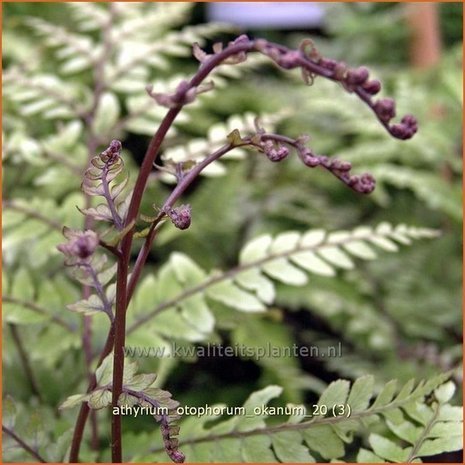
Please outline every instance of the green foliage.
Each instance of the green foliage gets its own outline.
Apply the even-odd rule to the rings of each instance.
[[[284,232],[273,238],[268,235],[260,236],[245,245],[240,254],[238,266],[222,273],[216,270],[208,274],[187,256],[175,252],[167,264],[162,267],[157,278],[150,276],[146,277],[136,292],[133,306],[129,312],[128,329],[129,333],[140,327],[142,331],[192,341],[203,341],[214,329],[214,317],[207,300],[212,300],[242,312],[264,312],[267,305],[273,304],[275,297],[275,287],[271,279],[293,286],[304,286],[308,281],[306,272],[326,276],[335,276],[337,268],[350,269],[355,266],[349,255],[364,259],[373,259],[377,256],[370,244],[387,251],[394,252],[398,250],[396,243],[410,244],[412,239],[435,237],[437,233],[431,230],[400,225],[394,228],[386,222],[374,228],[360,227],[351,232],[341,231],[328,234],[322,230],[312,230],[302,234],[295,232]],[[166,312],[176,306],[180,312]],[[130,340],[137,340],[137,333]]]
[[[452,415],[456,420],[448,420],[454,408],[446,402],[451,399],[444,395],[444,391],[454,392],[453,383],[443,384],[448,375],[442,375],[416,384],[412,380],[398,390],[395,380],[389,381],[379,393],[373,393],[373,378],[369,376],[358,378],[351,386],[349,381],[339,380],[330,384],[314,405],[306,407],[301,405],[274,406],[269,403],[283,393],[279,386],[269,386],[250,395],[236,415],[228,414],[229,419],[224,419],[225,405],[215,405],[213,412],[198,418],[193,417],[182,421],[181,428],[184,433],[180,445],[186,455],[188,462],[220,462],[232,459],[236,462],[290,462],[305,463],[339,459],[345,454],[345,444],[352,442],[355,435],[366,434],[381,423],[386,425],[399,437],[395,441],[385,436],[373,433],[368,436],[368,442],[379,456],[365,449],[359,452],[358,461],[363,462],[367,460],[378,462],[388,461],[403,462],[449,450],[460,448],[457,417]],[[447,444],[430,438],[442,438],[447,428],[453,426],[452,439]],[[146,461],[149,456],[137,455],[132,458],[136,461]],[[402,448],[400,440],[405,440],[413,446]],[[426,397],[434,392],[435,400],[430,404]],[[277,416],[286,417],[277,423]],[[408,414],[409,421],[401,421]],[[159,450],[155,448],[153,452],[157,454]]]
[[[418,116],[420,133],[408,143],[391,140],[363,106],[331,83],[318,81],[310,89],[265,67],[262,59],[251,56],[241,65],[220,67],[210,76],[216,85],[183,111],[165,141],[159,163],[184,162],[190,166],[221,146],[235,129],[242,135],[253,132],[256,115],[264,127],[294,136],[310,132],[315,151],[348,159],[357,170],[373,172],[378,182],[374,195],[362,199],[317,170],[307,171],[293,158],[277,166],[238,148],[211,168],[188,192],[194,220],[188,232],[164,224],[128,310],[127,347],[164,349],[163,356],[135,352],[142,374],[127,352],[122,405],[145,405],[150,400],[177,408],[168,391],[184,406],[221,403],[232,408],[243,404],[249,412],[260,406],[278,407],[308,405],[305,413],[183,416],[178,442],[188,461],[222,462],[413,461],[460,449],[462,412],[453,389],[460,385],[461,349],[461,247],[461,145],[462,78],[461,51],[451,49],[437,69],[419,75],[401,67],[383,70],[381,60],[397,63],[406,48],[391,45],[407,40],[398,7],[333,5],[349,14],[330,14],[331,28],[341,39],[324,44],[325,55],[353,60],[372,59],[401,112]],[[97,371],[98,388],[86,394],[88,368],[94,369],[109,325],[101,315],[104,299],[112,306],[115,291],[113,259],[98,258],[97,271],[106,293],[82,294],[82,288],[69,278],[56,247],[62,240],[61,228],[83,229],[85,220],[79,209],[109,216],[98,197],[88,202],[79,187],[89,162],[115,138],[123,141],[122,155],[131,186],[148,142],[165,114],[144,91],[148,83],[156,93],[170,91],[196,68],[190,48],[233,31],[228,24],[188,24],[192,3],[137,4],[65,3],[48,10],[32,3],[4,5],[3,230],[3,317],[4,423],[48,462],[66,462],[78,406],[87,401],[96,412],[101,451],[92,450],[88,424],[80,461],[110,461],[107,437],[113,363],[109,356]],[[124,432],[125,461],[167,462],[162,441],[151,420],[126,417]],[[151,215],[169,194],[172,175],[153,171],[140,212]],[[267,345],[284,350],[294,345],[325,350],[330,346],[343,348],[341,357],[258,357]],[[236,344],[246,349],[246,354],[210,364],[195,351],[209,344]],[[21,462],[34,460],[8,433],[3,436],[3,462]],[[350,405],[350,416],[330,412],[333,405]],[[84,322],[91,325],[91,340],[84,353]],[[192,351],[180,356],[173,353],[173,342]],[[88,275],[79,278],[93,287]],[[410,377],[427,380],[415,384]],[[259,68],[260,79],[251,76]]]

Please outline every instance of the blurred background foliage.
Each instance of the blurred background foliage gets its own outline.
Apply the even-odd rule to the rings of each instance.
[[[438,65],[423,70],[410,66],[408,29],[403,4],[337,4],[328,5],[324,23],[309,34],[324,55],[343,60],[352,66],[367,65],[384,83],[383,95],[395,97],[399,114],[412,113],[419,119],[419,133],[408,143],[391,139],[362,104],[335,84],[318,79],[310,89],[302,84],[297,75],[285,74],[253,57],[241,67],[221,69],[215,79],[218,89],[187,109],[163,148],[166,158],[189,150],[188,142],[209,135],[206,147],[214,147],[220,133],[224,136],[234,127],[248,127],[255,114],[291,137],[309,133],[314,151],[352,161],[356,171],[373,173],[379,182],[373,196],[358,196],[323,172],[305,170],[294,157],[276,166],[250,153],[240,161],[226,161],[191,187],[186,197],[193,208],[193,225],[187,232],[165,227],[150,256],[149,272],[157,269],[175,251],[182,251],[205,269],[234,267],[244,243],[258,234],[315,228],[338,230],[385,221],[440,229],[441,237],[361,265],[354,270],[338,271],[337,280],[314,276],[304,288],[279,285],[276,303],[268,313],[252,316],[214,305],[217,326],[211,341],[251,345],[315,345],[342,344],[342,357],[289,359],[141,359],[142,369],[159,372],[159,381],[184,404],[195,405],[218,402],[240,405],[251,391],[273,383],[284,386],[283,400],[293,402],[312,402],[331,380],[373,374],[379,387],[394,377],[404,382],[413,376],[418,379],[454,369],[454,380],[461,383],[461,315],[462,5],[457,3],[438,4],[443,49]],[[31,301],[59,316],[69,325],[79,326],[79,317],[63,309],[80,291],[66,276],[55,246],[61,241],[60,226],[82,227],[83,220],[75,205],[83,206],[79,174],[86,164],[89,130],[76,114],[91,104],[93,82],[91,56],[101,46],[99,20],[86,10],[64,4],[5,3],[3,32],[4,99],[3,104],[4,294],[12,298],[4,310],[3,390],[14,395],[20,410],[38,409],[55,439],[73,425],[75,412],[55,413],[65,396],[83,389],[86,383],[79,336],[49,323],[17,301]],[[149,139],[163,113],[143,96],[147,81],[164,88],[196,69],[189,45],[195,40],[208,47],[216,40],[227,40],[241,31],[226,24],[205,24],[205,4],[173,4],[153,13],[157,5],[124,5],[130,26],[115,31],[120,54],[108,63],[108,74],[122,72],[109,88],[103,113],[93,129],[100,137],[98,148],[103,149],[112,138],[121,138],[132,180]],[[170,188],[155,172],[144,197],[143,212],[150,214],[153,204],[160,205]],[[295,47],[309,32],[292,30],[245,31]],[[94,350],[99,353],[107,329],[98,315],[93,322]],[[29,355],[41,397],[25,373],[18,336]],[[137,418],[125,421],[129,436],[151,421]],[[131,53],[144,45],[141,54],[151,58],[130,67]],[[154,345],[143,330],[130,338],[133,344]],[[48,28],[41,20],[75,31],[75,36]],[[10,460],[28,460],[22,453],[12,449]],[[78,102],[76,112],[56,95]],[[83,48],[90,59],[78,61]],[[83,458],[96,458],[87,447]]]

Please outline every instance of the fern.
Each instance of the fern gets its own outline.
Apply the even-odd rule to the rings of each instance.
[[[99,48],[89,37],[74,33],[62,27],[37,18],[29,18],[28,25],[32,27],[39,35],[44,37],[44,41],[45,45],[54,48],[57,59],[62,62],[60,72],[64,74],[73,74],[88,69],[94,64],[98,57],[100,52]]]
[[[153,232],[163,247],[151,250],[150,241],[145,242],[129,276],[120,276],[119,286],[134,291],[127,322],[129,334],[126,344],[141,348],[142,374],[125,349],[125,371],[112,373],[111,345],[115,259],[123,261],[117,244],[125,235],[126,208],[132,194],[125,195],[121,160],[133,181],[138,167],[139,135],[152,135],[165,115],[144,90],[152,83],[152,93],[166,93],[168,99],[194,67],[190,57],[193,43],[204,46],[215,37],[235,29],[223,24],[187,25],[194,3],[72,3],[57,5],[52,13],[31,5],[5,5],[3,163],[6,174],[3,201],[4,462],[110,461],[110,448],[105,446],[109,415],[101,410],[124,378],[120,406],[169,406],[171,411],[164,417],[155,415],[163,434],[140,430],[138,420],[127,419],[129,432],[124,433],[124,461],[411,461],[460,448],[461,408],[450,405],[455,386],[436,373],[452,372],[454,382],[460,382],[457,228],[461,219],[457,184],[462,165],[456,156],[460,141],[456,125],[461,111],[461,61],[451,54],[434,77],[409,76],[397,67],[386,88],[420,118],[420,135],[405,145],[382,138],[379,125],[361,108],[354,115],[353,96],[318,81],[320,91],[310,99],[292,83],[288,85],[276,72],[263,73],[258,82],[248,78],[268,58],[278,62],[278,68],[295,65],[296,55],[273,56],[272,50],[257,43],[269,57],[249,57],[237,66],[221,66],[211,73],[214,88],[202,94],[183,111],[162,145],[156,164],[163,160],[165,170],[150,173],[141,212],[156,211],[156,219],[137,214],[127,228],[142,219],[152,224],[134,237],[146,238]],[[175,171],[181,184],[184,177],[226,141],[235,146],[244,137],[261,142],[256,114],[266,128],[280,133],[287,125],[291,143],[310,166],[317,162],[328,168],[335,158],[315,157],[299,134],[310,130],[316,150],[329,154],[338,153],[378,174],[378,187],[373,200],[390,211],[374,209],[371,199],[357,201],[316,171],[310,184],[294,158],[279,166],[257,162],[258,156],[248,156],[242,164],[213,163],[209,174],[217,179],[201,179],[190,186],[190,205],[159,207],[170,187],[150,180],[171,179],[167,171]],[[192,367],[196,350],[178,358],[173,347],[203,350],[204,345],[229,342],[244,347],[248,353],[227,362],[244,369],[236,384],[225,384],[217,365],[212,369],[202,362]],[[342,344],[344,356],[311,360],[257,356],[263,347],[288,348],[296,342],[321,348]],[[177,426],[182,408],[221,398],[225,405],[238,406],[251,390],[268,385],[245,401],[251,416],[227,413],[186,418]],[[64,224],[69,243],[59,246],[80,285],[71,282],[64,272],[56,247]],[[287,417],[286,411],[253,412],[253,407],[308,403],[307,409]],[[442,230],[442,239],[404,251],[400,259],[379,253],[437,236]],[[108,152],[101,152],[113,139],[122,139],[124,150],[115,165],[108,164]],[[331,61],[323,62],[307,40],[299,52],[331,69]],[[342,69],[341,83],[365,76],[366,69]],[[258,147],[262,154],[276,162],[278,143]],[[387,125],[399,136],[416,128],[409,116],[409,124]],[[171,381],[189,387],[177,395],[179,405],[165,389],[174,390]],[[84,426],[81,413],[91,409],[80,452],[79,428]],[[339,403],[352,409],[350,416],[334,415],[331,407]],[[138,287],[133,287],[147,253],[147,273]],[[95,249],[97,242],[114,256],[106,261]],[[155,347],[162,356],[149,359],[143,351]],[[168,224],[159,230],[164,215],[169,217],[182,233]],[[414,372],[417,379],[429,379],[416,385],[404,382]],[[224,158],[245,158],[240,147]],[[431,101],[437,102],[441,112],[431,116]],[[376,107],[389,110],[389,100],[381,99]],[[78,191],[80,178],[87,170],[83,193]],[[111,445],[114,463],[120,434]],[[302,116],[290,118],[295,106],[303,109]],[[405,227],[404,224],[424,224],[436,229]],[[58,406],[80,406],[75,435],[76,410]],[[202,61],[204,55],[194,46],[194,55]],[[209,392],[196,388],[206,380]],[[380,226],[356,228],[356,224],[378,224]],[[396,395],[394,376],[402,387]],[[359,267],[358,259],[372,260]],[[312,73],[303,74],[308,84]],[[108,226],[118,230],[105,234]]]
[[[52,199],[43,200],[37,199],[28,200],[19,198],[9,201],[4,201],[3,224],[3,257],[6,264],[13,264],[25,256],[31,268],[39,268],[52,258],[57,256],[56,246],[62,239],[61,229],[64,223],[77,228],[82,217],[76,209],[76,204],[81,204],[81,199],[72,193],[64,199],[61,205],[57,205]],[[23,248],[24,241],[28,241],[28,249]]]
[[[271,400],[281,395],[282,389],[277,386],[269,386],[252,394],[243,405],[244,411],[223,421],[220,405],[216,406],[216,415],[209,413],[199,418],[188,418],[181,423],[183,433],[180,442],[188,462],[220,462],[232,460],[236,462],[296,462],[305,463],[340,459],[345,453],[345,444],[353,442],[355,434],[369,430],[378,422],[395,429],[394,420],[406,414],[414,415],[416,411],[421,412],[422,418],[431,418],[426,426],[430,432],[422,435],[420,431],[416,431],[418,437],[441,437],[448,420],[454,427],[455,439],[441,447],[439,441],[426,445],[402,449],[398,444],[378,435],[370,435],[370,443],[383,446],[383,458],[361,451],[358,457],[362,462],[368,457],[372,462],[388,460],[398,462],[405,461],[411,453],[412,458],[435,454],[442,450],[458,450],[461,446],[461,416],[458,408],[442,403],[443,413],[434,415],[435,421],[441,421],[441,425],[432,431],[431,410],[425,397],[434,392],[439,398],[444,390],[450,390],[450,383],[443,384],[448,375],[441,375],[415,385],[413,379],[398,390],[395,380],[388,382],[379,393],[373,397],[373,379],[370,375],[359,378],[351,385],[347,380],[339,380],[330,384],[315,404],[308,407],[287,405],[287,409],[268,406]],[[271,420],[282,413],[291,414],[286,421],[277,424]],[[154,460],[152,455],[132,457],[136,461]],[[157,461],[162,459],[161,449],[155,448],[153,452]],[[403,450],[402,455],[396,455],[399,449]],[[407,424],[399,422],[400,428]],[[406,439],[404,434],[400,439]]]
[[[275,299],[275,286],[270,278],[289,285],[301,286],[307,283],[307,272],[327,276],[334,276],[337,268],[348,269],[354,266],[350,255],[364,259],[372,259],[377,256],[370,244],[391,252],[399,250],[396,243],[409,244],[412,239],[436,237],[436,231],[399,225],[395,228],[384,222],[375,229],[361,227],[351,232],[336,232],[328,234],[321,230],[315,230],[302,234],[295,232],[282,233],[273,239],[269,236],[258,237],[245,246],[241,252],[238,266],[224,273],[213,272],[210,276],[190,259],[179,253],[173,254],[169,263],[162,268],[157,279],[152,276],[146,277],[136,294],[134,306],[129,315],[129,332],[143,325],[147,330],[146,322],[156,317],[156,331],[169,337],[180,335],[187,340],[196,341],[202,340],[213,328],[213,316],[207,304],[206,297],[243,312],[263,312]],[[172,307],[178,307],[181,312],[164,316],[162,313]],[[158,303],[147,312],[147,304],[149,299]],[[158,289],[156,297],[152,297],[154,288]]]
[[[166,150],[165,151],[162,158],[167,162],[181,163],[192,161],[198,163],[204,159],[207,155],[219,149],[226,139],[229,134],[235,129],[245,134],[254,132],[257,115],[251,113],[247,113],[243,115],[234,115],[228,118],[226,122],[218,123],[210,127],[206,138],[192,139],[187,145],[177,145]],[[224,164],[216,160],[201,173],[206,176],[221,176],[225,174],[226,170]],[[260,119],[271,131],[283,117],[278,114],[273,115],[263,115]],[[227,159],[239,159],[243,158],[245,154],[245,150],[240,148],[236,148],[222,158]],[[172,176],[164,174],[160,177],[167,181],[173,181]]]
[[[373,171],[381,183],[391,184],[399,188],[407,188],[412,190],[419,199],[432,209],[443,211],[456,221],[460,222],[462,218],[461,193],[461,188],[457,185],[455,186],[441,179],[438,179],[437,175],[419,170],[414,170],[406,167],[384,164],[380,164],[375,167]]]
[[[386,416],[388,428],[399,438],[407,442],[409,446],[405,447],[399,446],[393,441],[377,434],[372,434],[368,437],[368,441],[374,452],[361,448],[356,459],[361,463],[386,461],[402,463],[416,461],[420,458],[458,450],[462,448],[462,422],[463,414],[459,407],[454,407],[447,403],[453,396],[456,386],[450,381],[435,389],[434,393],[435,401],[432,405],[425,405],[418,401],[413,402],[400,411],[391,412]]]

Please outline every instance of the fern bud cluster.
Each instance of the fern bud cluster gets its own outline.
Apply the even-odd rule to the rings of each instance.
[[[183,463],[185,460],[185,455],[179,450],[178,445],[178,439],[172,436],[178,435],[180,430],[179,426],[175,426],[171,425],[163,418],[161,419],[160,425],[165,451],[172,461],[176,463]]]
[[[165,209],[165,212],[172,222],[175,227],[179,229],[184,230],[190,226],[191,222],[191,206],[187,204],[179,207],[173,208],[169,208]]]
[[[277,162],[281,161],[286,158],[289,154],[289,149],[282,144],[275,144],[272,140],[268,140],[264,142],[263,141],[262,146],[265,154],[269,160],[273,162]]]
[[[90,230],[82,231],[74,230],[64,227],[63,232],[64,236],[68,239],[68,242],[58,245],[57,249],[65,255],[67,264],[71,265],[80,262],[87,262],[93,254],[99,243],[99,239],[97,235],[94,231]]]

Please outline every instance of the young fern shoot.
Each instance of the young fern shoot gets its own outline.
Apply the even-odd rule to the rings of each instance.
[[[126,333],[126,312],[161,223],[167,218],[182,231],[191,225],[191,207],[187,205],[175,206],[188,187],[206,167],[237,147],[250,148],[265,156],[274,163],[286,159],[293,150],[305,166],[312,168],[322,167],[350,188],[359,193],[370,194],[375,187],[375,180],[370,174],[352,175],[350,163],[314,153],[306,144],[307,136],[293,138],[285,135],[269,133],[256,121],[255,133],[241,135],[238,130],[232,131],[223,146],[197,163],[166,163],[161,169],[169,171],[175,176],[177,183],[153,218],[141,217],[140,207],[144,191],[158,153],[168,131],[182,108],[195,100],[198,94],[209,91],[215,84],[204,81],[214,69],[223,64],[237,64],[245,61],[249,53],[256,52],[266,56],[282,70],[300,69],[305,84],[312,84],[317,76],[342,84],[345,90],[359,97],[372,111],[391,136],[403,140],[411,138],[417,130],[416,119],[410,115],[404,116],[398,123],[392,124],[392,119],[396,116],[394,100],[387,98],[373,100],[381,89],[380,81],[371,78],[365,66],[353,69],[343,63],[322,57],[310,40],[304,40],[297,51],[262,39],[252,40],[244,34],[224,47],[220,44],[214,45],[212,54],[207,54],[195,43],[193,49],[194,55],[201,63],[192,79],[181,81],[172,94],[155,93],[148,87],[149,96],[158,104],[167,108],[166,114],[149,145],[132,190],[126,190],[128,179],[123,173],[122,146],[121,141],[113,140],[105,150],[93,159],[83,178],[82,188],[87,195],[103,197],[105,202],[81,212],[111,226],[104,231],[64,231],[69,242],[59,246],[77,279],[93,287],[96,291],[90,298],[69,306],[72,310],[87,313],[105,312],[110,320],[106,344],[100,356],[98,372],[90,384],[87,393],[77,399],[76,404],[81,404],[72,442],[70,461],[77,462],[84,429],[90,409],[112,406],[113,410],[126,403],[148,404],[157,408],[171,395],[152,386],[154,375],[134,375],[136,369],[125,367],[123,351]],[[160,422],[165,451],[174,462],[184,462],[185,456],[178,448],[176,436],[180,428],[172,424],[176,416],[155,414],[155,419]],[[119,414],[112,414],[112,463],[122,463],[121,418]],[[145,239],[134,264],[130,270],[130,259],[134,235]],[[114,255],[115,264],[108,267],[106,255],[97,253],[98,244]],[[140,217],[149,222],[149,226],[138,230]],[[136,376],[147,376],[144,382],[135,383]],[[102,382],[102,365],[108,370]],[[170,399],[171,409],[176,403]],[[116,271],[116,283],[112,282]]]

